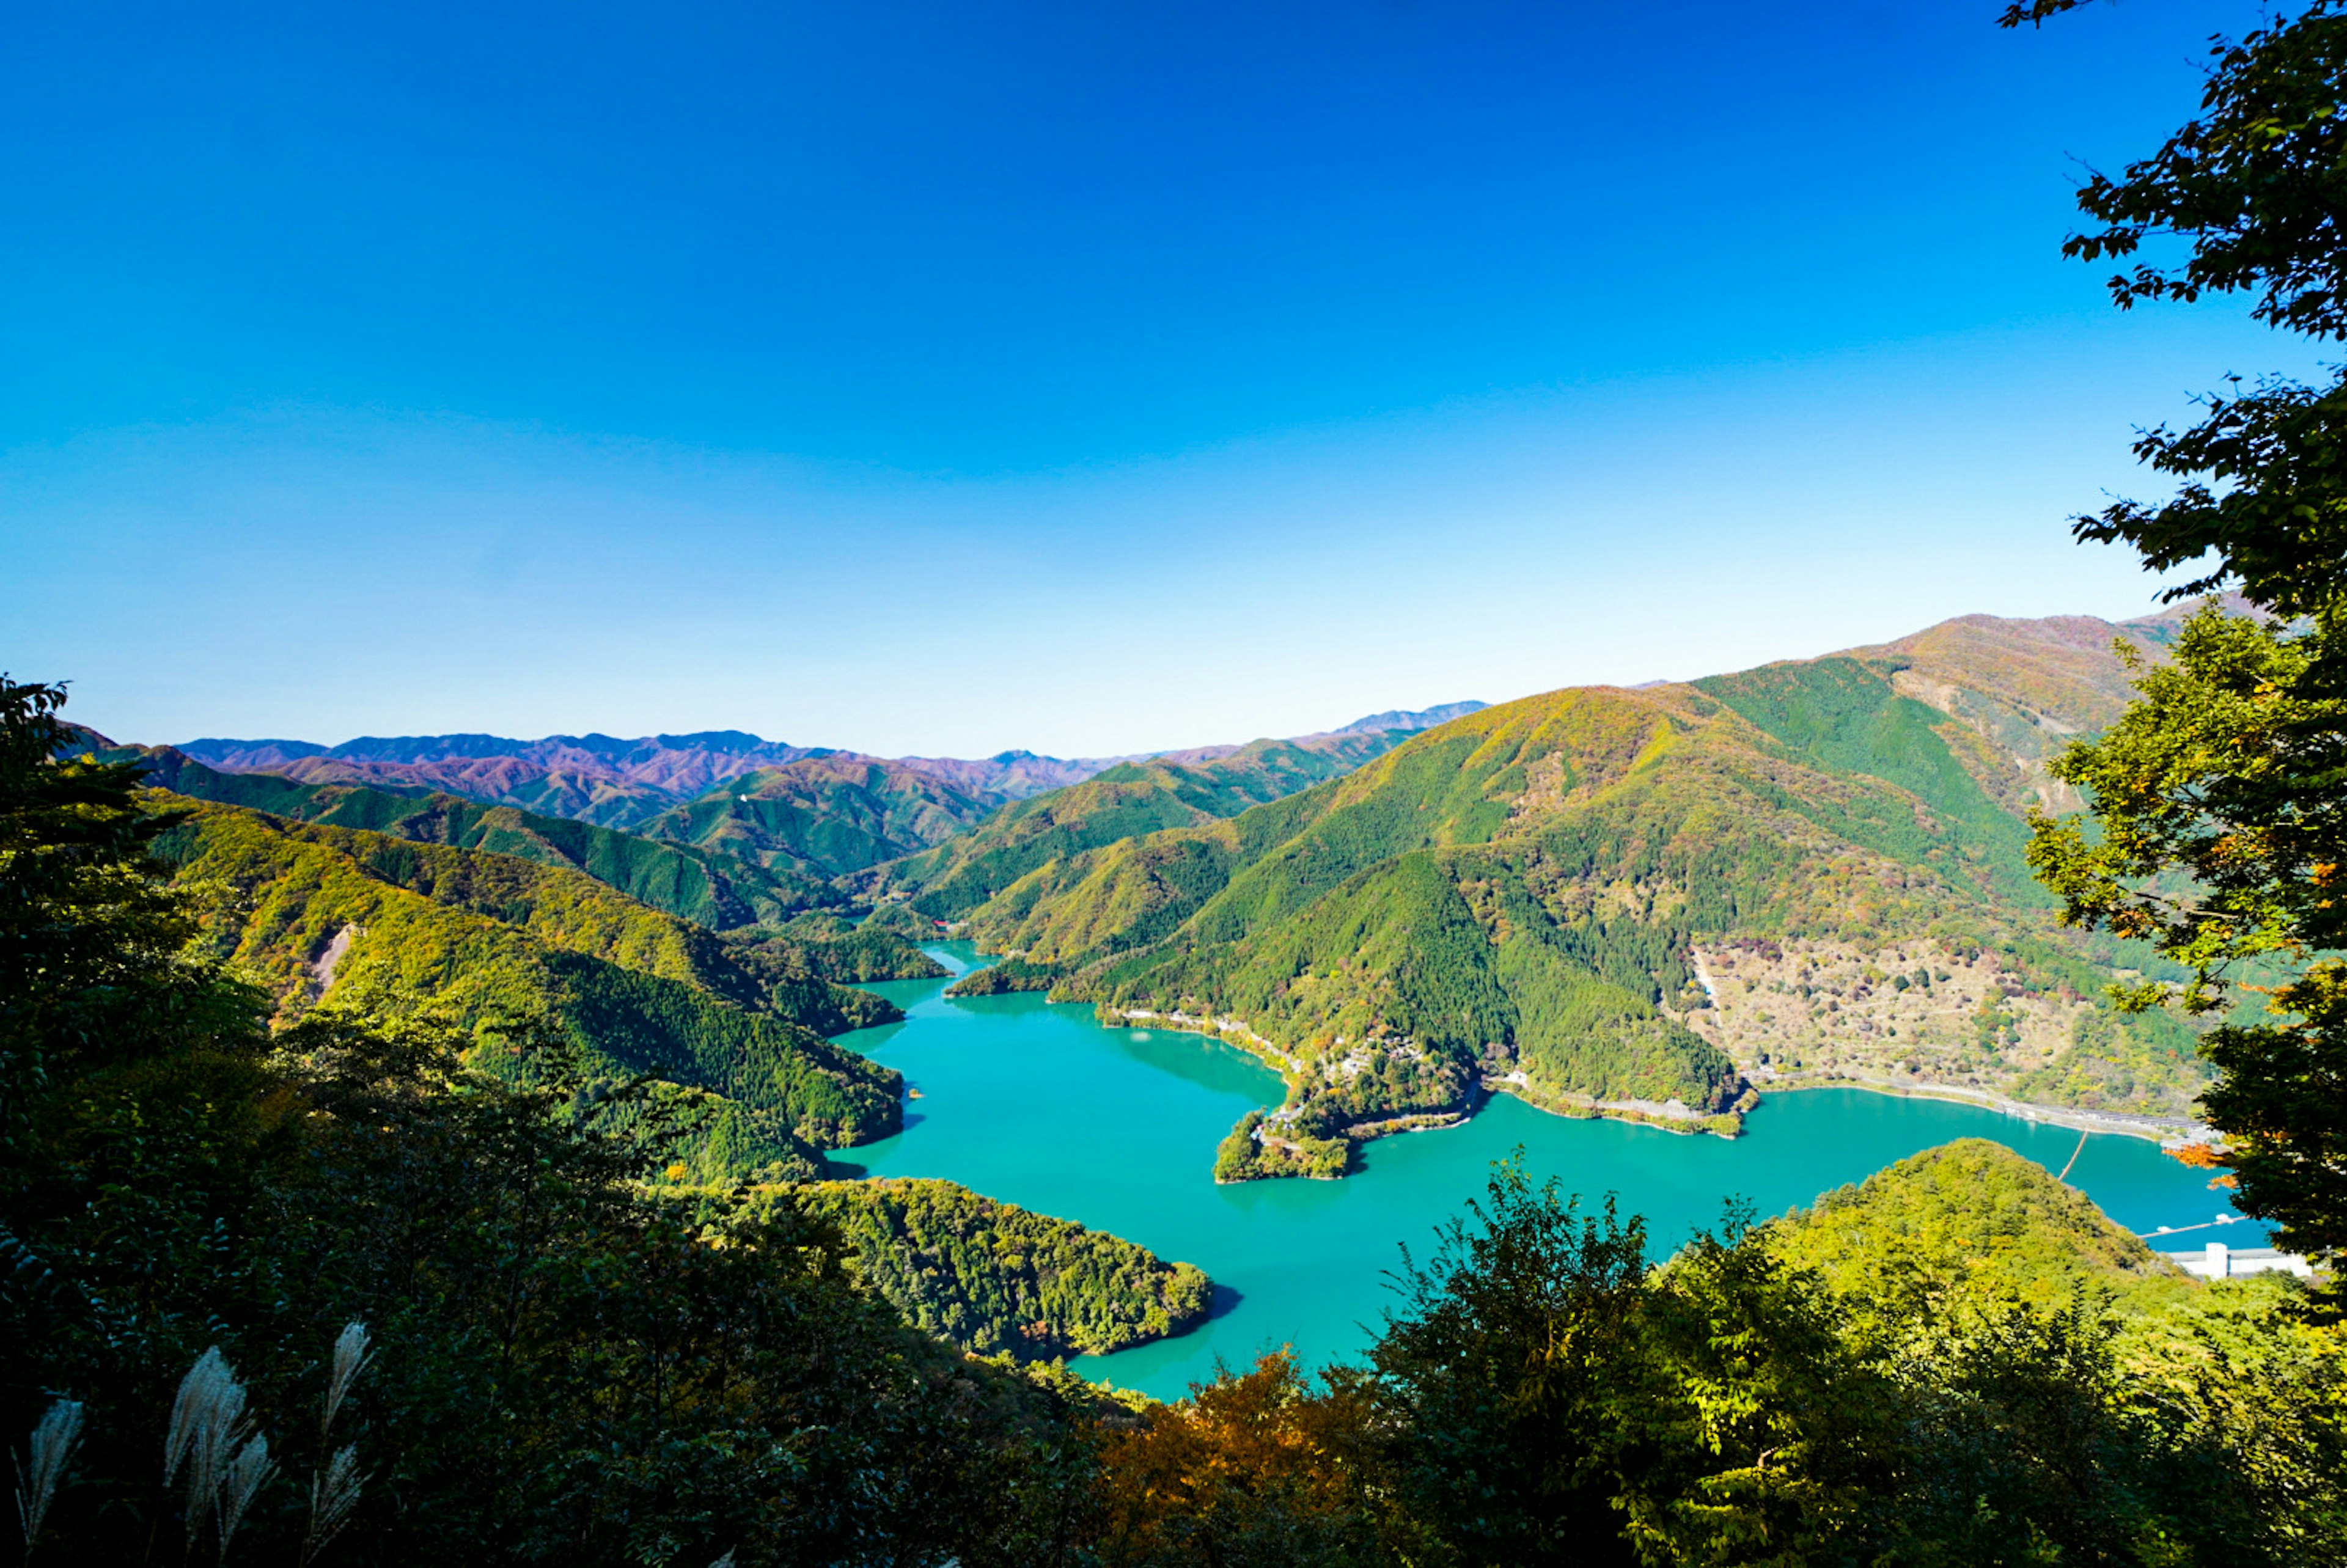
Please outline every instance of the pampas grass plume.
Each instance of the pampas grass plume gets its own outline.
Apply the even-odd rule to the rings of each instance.
[[[369,1334],[363,1322],[354,1321],[346,1325],[335,1341],[329,1379],[323,1409],[322,1437],[329,1433],[350,1389],[369,1360]]]
[[[183,1463],[187,1466],[186,1542],[190,1552],[205,1521],[220,1512],[222,1553],[252,1495],[273,1468],[267,1460],[265,1440],[251,1436],[252,1422],[246,1417],[246,1391],[215,1346],[200,1358],[180,1383],[166,1438],[165,1486],[169,1488]],[[226,1510],[232,1501],[236,1518],[231,1522]],[[238,1501],[237,1488],[246,1488]]]
[[[344,1526],[364,1483],[356,1465],[356,1445],[341,1448],[332,1457],[322,1474],[313,1480],[310,1523],[304,1541],[301,1561],[305,1568]]]
[[[217,1511],[220,1563],[225,1563],[230,1543],[241,1524],[254,1496],[277,1468],[269,1457],[266,1436],[255,1435],[243,1443],[228,1463],[221,1477]]]
[[[54,1402],[30,1435],[28,1462],[17,1464],[16,1501],[26,1554],[28,1560],[80,1433],[83,1419],[83,1406],[76,1401],[61,1399]]]

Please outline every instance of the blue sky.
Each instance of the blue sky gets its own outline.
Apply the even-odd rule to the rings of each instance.
[[[2117,314],[2094,271],[2058,259],[2078,169],[2145,153],[2192,108],[2203,36],[2250,21],[2247,6],[2129,0],[2015,36],[1979,4],[1649,6],[1373,0],[1314,5],[757,4],[675,5],[77,5],[0,11],[0,560],[9,575],[0,658],[19,677],[73,678],[77,716],[125,738],[725,728],[879,752],[1100,753],[1312,730],[1378,708],[1706,672],[1895,635],[1955,612],[2137,614],[2152,590],[2123,556],[2069,544],[2062,518],[2137,481],[2126,441],[2225,374],[2306,364],[2229,303]]]

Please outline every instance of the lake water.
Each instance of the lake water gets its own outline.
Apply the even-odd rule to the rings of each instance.
[[[1111,1232],[1206,1271],[1222,1289],[1216,1317],[1186,1336],[1073,1364],[1080,1373],[1169,1399],[1213,1374],[1217,1358],[1244,1366],[1263,1351],[1291,1344],[1309,1365],[1359,1356],[1392,1298],[1385,1279],[1405,1243],[1422,1256],[1440,1225],[1483,1191],[1491,1164],[1522,1146],[1529,1173],[1594,1198],[1614,1192],[1665,1250],[1739,1196],[1768,1216],[1917,1152],[1963,1135],[1994,1139],[2058,1173],[2079,1148],[2079,1133],[1961,1104],[1832,1089],[1774,1095],[1749,1115],[1739,1140],[1676,1134],[1626,1122],[1558,1118],[1501,1095],[1462,1127],[1381,1139],[1365,1146],[1360,1171],[1340,1182],[1273,1181],[1217,1187],[1211,1175],[1215,1145],[1245,1110],[1279,1102],[1281,1080],[1245,1052],[1191,1033],[1101,1028],[1086,1004],[1050,1004],[1035,994],[948,1000],[938,979],[871,985],[907,1009],[905,1022],[843,1036],[840,1041],[904,1072],[913,1091],[902,1134],[838,1156],[873,1175],[949,1178],[988,1196]],[[2195,1226],[2232,1213],[2222,1194],[2141,1139],[2099,1133],[2087,1138],[2069,1179],[2129,1230]],[[2239,1246],[2262,1241],[2246,1221],[2154,1244],[2184,1250],[2214,1234]],[[929,951],[958,975],[981,963],[968,944],[941,944]]]

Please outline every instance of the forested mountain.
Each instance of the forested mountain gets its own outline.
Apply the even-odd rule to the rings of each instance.
[[[1182,1331],[1204,1317],[1213,1290],[1207,1276],[1190,1264],[1164,1264],[1145,1249],[1115,1236],[988,1199],[948,1181],[900,1178],[812,1184],[793,1199],[803,1210],[833,1222],[854,1248],[861,1276],[912,1325],[978,1355],[1010,1352],[1022,1360],[1109,1352]]]
[[[837,981],[871,977],[874,942],[889,947],[903,968],[926,967],[923,956],[887,936],[728,942],[569,869],[343,827],[300,824],[241,807],[198,803],[157,792],[156,802],[180,814],[157,844],[203,919],[203,942],[270,989],[281,1022],[295,1020],[330,996],[389,1007],[434,1002],[475,1036],[482,1064],[525,1082],[558,1071],[582,1074],[582,1109],[600,1104],[615,1087],[643,1077],[663,1085],[659,1109],[672,1125],[645,1131],[712,1175],[770,1167],[802,1177],[818,1168],[809,1149],[847,1145],[893,1132],[901,1122],[898,1076],[821,1037],[899,1016],[890,1004]],[[567,1061],[538,1060],[559,1046]]]
[[[0,1194],[1,1415],[20,1438],[19,1522],[32,1561],[136,1562],[174,1543],[229,1561],[1001,1564],[1531,1563],[1686,1561],[1976,1563],[2011,1560],[2311,1563],[2340,1561],[2342,1341],[2293,1280],[2184,1281],[2044,1172],[1990,1144],[1951,1145],[1757,1228],[1740,1213],[1659,1259],[1640,1220],[1497,1167],[1486,1196],[1399,1271],[1395,1307],[1362,1364],[1308,1377],[1277,1353],[1169,1407],[1112,1399],[1032,1356],[1143,1338],[1194,1317],[1210,1288],[1195,1270],[942,1183],[753,1184],[654,1153],[709,1097],[609,1071],[579,1043],[641,1040],[648,999],[751,1019],[785,936],[746,953],[565,869],[137,790],[135,770],[67,753],[48,718],[63,692],[0,685]],[[640,987],[579,1031],[563,1016],[617,985]],[[272,981],[272,1001],[217,960],[227,948]],[[819,948],[843,926],[808,916],[796,940]],[[756,1062],[738,1036],[710,1061]]]
[[[423,787],[609,826],[628,827],[740,774],[825,753],[734,731],[623,739],[597,734],[525,741],[479,734],[361,738],[329,747],[304,742],[201,739],[182,743],[176,749],[222,772],[272,772],[302,783]]]
[[[1218,824],[1177,826],[1051,861],[1004,889],[970,917],[980,943],[1056,979],[1055,995],[1099,1002],[1104,1015],[1215,1029],[1271,1056],[1291,1079],[1288,1103],[1225,1143],[1224,1175],[1339,1173],[1360,1136],[1465,1115],[1488,1086],[1571,1112],[1626,1115],[1729,1132],[1756,1081],[1799,1076],[2026,1093],[2058,1103],[2178,1117],[2199,1081],[2189,1035],[2166,1019],[2122,1020],[2093,999],[2116,955],[2055,931],[2023,860],[2022,804],[2045,791],[2042,760],[2067,734],[2107,719],[2127,689],[2111,639],[2155,650],[2169,617],[2134,625],[1966,618],[1889,646],[1673,686],[1575,689],[1486,709],[1419,735],[1358,771]]]
[[[917,853],[965,832],[1001,803],[1000,794],[967,792],[907,764],[837,753],[742,774],[690,802],[642,822],[635,831],[650,838],[667,840],[751,862],[794,879],[825,879]]]
[[[583,872],[656,908],[714,929],[782,922],[805,910],[842,906],[847,897],[824,878],[715,848],[661,842],[573,819],[495,806],[419,785],[385,788],[350,784],[302,784],[279,773],[220,773],[170,747],[118,748],[100,745],[97,753],[104,761],[136,761],[155,785],[196,798],[252,807],[299,820],[371,830],[417,841],[488,851]]]
[[[480,802],[635,831],[664,814],[723,795],[725,784],[747,775],[813,760],[836,759],[843,775],[858,764],[881,768],[888,778],[881,793],[902,793],[910,775],[921,775],[951,800],[991,806],[1078,783],[1120,764],[1161,758],[1177,764],[1195,764],[1236,753],[1236,744],[1119,756],[1065,759],[1015,749],[980,759],[919,757],[884,759],[833,748],[795,746],[733,730],[623,739],[600,734],[549,736],[534,742],[477,733],[357,739],[332,746],[291,740],[197,739],[171,749],[222,773],[276,774],[298,784],[362,785],[399,793],[440,791]],[[1414,714],[1396,711],[1299,741],[1311,745],[1372,729],[1413,730],[1479,704],[1456,703]],[[867,836],[897,845],[892,854],[912,853],[938,840],[898,817]],[[860,811],[851,841],[879,820]],[[819,792],[821,769],[799,776]],[[940,800],[949,816],[959,807]]]
[[[1220,820],[1348,772],[1398,744],[1409,732],[1399,729],[1364,733],[1342,731],[1307,742],[1261,740],[1188,764],[1162,759],[1119,764],[1084,781],[1006,805],[970,831],[929,851],[880,868],[862,885],[871,890],[908,893],[915,911],[938,918],[954,919],[1047,863],[1141,834]]]

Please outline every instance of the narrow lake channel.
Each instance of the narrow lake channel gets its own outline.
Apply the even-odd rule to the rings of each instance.
[[[1184,1032],[1102,1029],[1085,1004],[1050,1004],[1035,994],[947,1000],[945,979],[871,985],[907,1010],[904,1022],[842,1036],[842,1042],[904,1072],[913,1091],[902,1134],[837,1156],[871,1175],[948,1178],[996,1199],[1103,1229],[1204,1269],[1221,1288],[1218,1316],[1189,1335],[1072,1365],[1081,1374],[1170,1399],[1213,1373],[1216,1358],[1244,1366],[1264,1350],[1291,1344],[1308,1365],[1359,1356],[1392,1297],[1385,1281],[1405,1244],[1423,1255],[1440,1225],[1482,1192],[1491,1164],[1522,1146],[1529,1173],[1645,1215],[1657,1246],[1669,1248],[1737,1196],[1772,1215],[1925,1148],[1966,1135],[1994,1139],[2058,1173],[2078,1147],[2079,1133],[1965,1105],[1836,1089],[1775,1094],[1751,1115],[1740,1140],[1680,1135],[1625,1122],[1562,1119],[1498,1096],[1465,1127],[1379,1140],[1366,1146],[1361,1171],[1341,1182],[1278,1181],[1217,1187],[1211,1174],[1215,1144],[1243,1112],[1280,1100],[1278,1075],[1235,1049]],[[2088,1138],[2069,1177],[2119,1224],[2137,1231],[2199,1225],[2232,1212],[2225,1195],[2141,1139],[2100,1133]],[[2257,1245],[2258,1227],[2243,1223],[2152,1245],[2184,1250],[2213,1233],[2236,1245]],[[967,944],[940,944],[928,950],[958,975],[983,963]]]

